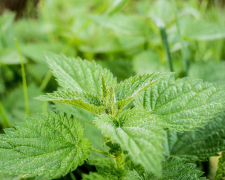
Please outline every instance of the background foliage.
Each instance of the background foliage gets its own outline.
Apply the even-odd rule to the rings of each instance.
[[[66,2],[59,0],[40,0],[35,8],[29,2],[23,13],[18,14],[0,8],[2,12],[0,19],[0,131],[6,127],[10,127],[14,124],[25,121],[26,114],[24,101],[20,60],[14,39],[18,39],[25,66],[26,77],[28,86],[29,114],[32,117],[39,113],[51,110],[62,109],[66,112],[79,114],[81,118],[89,117],[93,119],[95,115],[67,105],[57,104],[50,104],[32,99],[43,94],[57,90],[58,84],[52,76],[45,59],[45,51],[60,53],[73,57],[80,57],[89,61],[93,61],[110,70],[119,82],[131,76],[138,74],[157,72],[167,72],[171,70],[167,59],[171,57],[175,78],[181,78],[187,74],[190,79],[201,79],[205,82],[210,82],[220,85],[225,85],[225,47],[224,43],[225,31],[225,13],[222,1],[203,0],[177,1],[180,30],[183,41],[183,48],[178,36],[174,8],[172,0],[139,1],[125,0],[114,1],[106,0],[70,0]],[[211,123],[201,128],[198,134],[191,132],[184,134],[171,132],[167,132],[167,136],[174,137],[179,143],[170,148],[170,153],[182,153],[187,150],[178,147],[186,143],[181,141],[183,136],[201,136],[203,142],[208,140],[202,134],[211,132],[218,127],[216,122],[224,123],[224,115],[220,115],[216,120],[215,124]],[[215,169],[215,159],[211,159],[209,164],[196,161],[197,169],[204,171],[208,178],[213,178]],[[96,171],[93,167],[84,165],[73,172],[78,180],[83,172]],[[101,138],[101,133],[90,125],[89,131],[84,131],[84,137],[95,136]],[[194,138],[190,138],[190,147],[196,143]],[[188,153],[204,158],[204,154],[199,155],[194,152]],[[94,144],[100,149],[104,149],[99,142]],[[165,37],[168,44],[169,54],[166,50]],[[167,37],[162,36],[162,29],[166,32]],[[184,59],[187,63],[187,70],[185,73]],[[69,174],[61,179],[70,179]],[[198,143],[198,146],[204,148],[204,144]],[[0,174],[0,177],[7,179],[5,175]],[[17,180],[22,177],[12,177]]]

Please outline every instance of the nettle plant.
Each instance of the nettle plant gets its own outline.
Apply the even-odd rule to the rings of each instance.
[[[119,83],[108,70],[103,68],[95,63],[80,59],[68,58],[62,55],[46,53],[47,61],[62,90],[37,97],[38,100],[63,103],[83,109],[83,114],[91,112],[94,118],[84,121],[73,113],[73,115],[58,111],[45,114],[40,114],[35,118],[27,118],[25,123],[18,124],[13,128],[5,129],[5,134],[0,134],[0,172],[27,177],[48,177],[52,178],[67,174],[83,164],[89,164],[95,166],[98,171],[83,175],[83,179],[125,179],[129,180],[134,179],[144,180],[155,179],[199,179],[203,172],[194,169],[195,165],[190,162],[207,160],[209,156],[217,156],[218,152],[225,150],[225,114],[223,113],[225,100],[225,86],[218,87],[210,83],[204,83],[200,80],[191,81],[187,78],[175,80],[173,73],[157,73],[138,75]],[[95,133],[89,136],[92,141],[83,137],[83,125],[88,122],[96,127],[103,133],[102,146],[107,147],[107,151],[93,148],[95,142],[100,142]],[[190,163],[185,163],[186,159]]]

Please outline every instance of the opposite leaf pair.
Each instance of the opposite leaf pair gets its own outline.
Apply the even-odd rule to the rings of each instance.
[[[39,100],[59,102],[69,104],[89,111],[97,115],[92,124],[99,128],[111,144],[118,144],[121,148],[120,152],[112,156],[110,149],[109,153],[115,160],[115,167],[126,170],[125,161],[127,154],[132,157],[133,162],[139,164],[145,168],[146,172],[151,172],[161,177],[163,171],[161,165],[165,155],[186,155],[184,154],[176,154],[176,151],[170,151],[174,141],[168,141],[166,137],[174,132],[169,130],[178,131],[189,131],[204,125],[224,109],[225,95],[225,87],[217,87],[210,84],[203,84],[202,81],[189,81],[187,78],[175,80],[173,76],[168,76],[172,73],[156,73],[132,77],[118,84],[110,72],[102,68],[94,62],[83,61],[79,59],[67,58],[65,56],[48,53],[47,56],[48,62],[52,70],[60,85],[67,90],[53,93],[38,97]],[[29,120],[25,123],[18,126],[18,130],[12,129],[6,130],[6,135],[1,135],[0,138],[1,147],[0,152],[0,171],[13,174],[22,174],[29,177],[39,175],[49,174],[50,176],[57,173],[64,175],[73,170],[86,159],[91,148],[88,140],[82,138],[82,129],[77,120],[61,113],[49,113],[47,116],[43,115],[37,119]],[[135,108],[130,109],[127,105],[135,99]],[[124,177],[129,177],[129,173],[135,174],[135,168],[133,172],[125,173]],[[210,155],[215,154],[217,149],[212,149]],[[16,168],[15,164],[22,167]],[[169,129],[166,135],[165,129]],[[225,146],[219,149],[221,150],[225,149]],[[43,164],[44,161],[49,163]]]
[[[162,78],[167,76],[172,73],[156,73],[144,75],[136,76],[118,84],[112,74],[107,70],[96,64],[94,61],[91,63],[85,60],[83,61],[80,59],[68,58],[62,55],[55,55],[51,53],[48,53],[47,58],[50,67],[53,71],[54,76],[57,78],[58,84],[67,90],[61,91],[46,95],[47,96],[41,96],[37,99],[41,100],[45,100],[65,103],[79,107],[89,111],[95,114],[103,114],[106,110],[106,112],[116,104],[116,111],[113,113],[118,113],[128,104],[140,93]]]

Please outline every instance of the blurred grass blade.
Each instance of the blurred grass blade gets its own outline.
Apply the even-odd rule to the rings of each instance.
[[[108,10],[108,14],[111,15],[112,15],[121,10],[126,4],[129,0],[116,0],[112,1],[109,2],[113,2],[109,5],[110,7]]]
[[[167,57],[170,69],[171,72],[175,71],[173,69],[172,59],[171,56],[168,42],[167,37],[167,36],[166,32],[165,27],[159,27],[162,40],[164,48],[166,52]]]
[[[3,128],[6,128],[11,127],[11,124],[7,117],[3,106],[0,100],[0,113],[2,117],[3,123]]]
[[[17,47],[20,59],[21,66],[22,78],[23,84],[24,94],[25,106],[26,116],[29,117],[29,105],[28,96],[27,85],[26,80],[26,76],[23,60],[22,55],[20,49],[19,44],[16,38],[14,39]]]

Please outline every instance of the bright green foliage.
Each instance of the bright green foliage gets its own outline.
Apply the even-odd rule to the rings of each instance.
[[[10,12],[6,13],[2,14],[2,15],[0,19],[0,38],[2,38],[4,32],[6,32],[9,28],[13,21],[15,17],[15,14],[13,13],[8,13]]]
[[[21,176],[14,176],[10,175],[10,176],[5,174],[1,174],[0,172],[0,179],[3,180],[21,180]]]
[[[125,171],[122,169],[115,167],[115,164],[112,159],[106,158],[96,158],[93,160],[88,161],[88,164],[93,165],[96,167],[97,172],[95,173],[91,173],[88,175],[83,175],[83,179],[92,179],[96,178],[103,179],[116,180],[121,179],[122,176],[124,176]]]
[[[102,67],[95,64],[95,62],[90,63],[87,61],[83,61],[80,59],[68,58],[62,55],[56,55],[52,53],[48,53],[46,57],[47,57],[48,62],[51,67],[56,78],[57,78],[60,85],[65,88],[69,88],[69,90],[62,92],[55,92],[55,94],[49,94],[45,96],[40,97],[37,99],[42,100],[60,102],[66,103],[72,105],[85,109],[91,112],[96,114],[100,114],[104,112],[104,107],[101,107],[102,103],[101,100],[102,100],[106,110],[106,113],[114,115],[122,109],[133,100],[136,96],[159,80],[171,74],[172,73],[158,73],[146,74],[132,77],[116,85],[116,80],[108,70],[100,68]],[[81,92],[88,92],[82,95]],[[98,108],[93,106],[100,106]],[[88,105],[87,103],[92,104]]]
[[[18,56],[18,52],[16,50],[8,49],[0,49],[0,65],[13,65],[20,64],[20,60]],[[25,58],[25,63],[27,62]]]
[[[184,39],[193,40],[203,40],[201,41],[207,40],[211,40],[220,39],[225,37],[225,26],[217,23],[213,23],[202,21],[195,21],[191,20],[183,26],[184,31],[183,34]]]
[[[56,113],[50,112],[46,115],[41,113],[37,118],[27,118],[26,123],[18,124],[15,129],[11,128],[5,129],[6,135],[0,135],[0,172],[12,174],[21,174],[25,177],[30,177],[38,175],[41,176],[47,174],[51,176],[58,174],[66,175],[71,170],[76,169],[78,165],[82,165],[90,150],[90,144],[88,140],[82,138],[83,134],[83,130],[78,121],[71,116],[63,113]]]
[[[136,74],[150,73],[157,72],[165,72],[169,70],[165,68],[166,67],[160,65],[160,59],[156,52],[148,50],[149,51],[144,51],[140,53],[135,56],[134,57],[132,61],[133,68]]]
[[[224,110],[225,96],[225,86],[215,86],[209,83],[205,83],[203,84],[201,80],[197,80],[191,81],[187,78],[179,79],[177,80],[172,76],[166,78],[159,81],[148,89],[138,97],[135,103],[137,107],[141,107],[147,109],[160,118],[164,120],[164,127],[177,131],[192,130],[196,129],[196,127],[203,126],[213,118],[220,111]]]
[[[6,113],[7,116],[9,120],[12,124],[20,122],[24,122],[26,116],[25,112],[24,101],[23,90],[23,86],[21,85],[15,89],[10,92],[7,97],[2,99],[2,105],[4,106]],[[43,93],[40,88],[39,88],[34,84],[30,84],[27,89],[28,91],[29,104],[30,112],[30,116],[36,116],[37,113],[41,113],[42,112],[44,103],[40,101],[34,100],[35,97]],[[2,118],[0,114],[0,123],[2,122]],[[48,106],[47,104],[47,106],[46,109]]]
[[[58,55],[51,53],[47,53],[46,55],[47,61],[49,65],[52,70],[54,75],[57,79],[59,85],[65,88],[68,88],[73,91],[77,91],[79,92],[84,91],[97,95],[101,98],[101,79],[100,72],[105,78],[106,82],[109,87],[114,85],[116,84],[116,80],[112,75],[107,69],[101,69],[103,68],[99,65],[95,65],[97,64],[93,61],[91,63],[85,60],[83,62],[80,58],[74,59],[76,58],[67,58],[66,56],[62,55]]]
[[[14,174],[17,170],[19,175],[43,174],[43,176],[28,178],[32,180],[62,179],[66,180],[77,179],[71,175],[81,176],[84,167],[90,175],[82,175],[84,179],[137,180],[166,179],[197,179],[201,173],[193,170],[193,166],[175,158],[166,160],[168,156],[186,158],[188,162],[198,161],[196,170],[203,168],[200,161],[216,155],[218,151],[225,151],[224,118],[220,111],[224,111],[224,89],[210,84],[204,84],[200,81],[176,80],[172,77],[165,78],[171,73],[153,73],[169,71],[167,59],[171,53],[176,77],[184,77],[183,58],[188,60],[188,76],[192,79],[201,78],[204,82],[215,83],[219,85],[225,85],[225,52],[225,34],[224,17],[225,13],[223,0],[209,1],[200,1],[156,0],[152,1],[106,0],[69,0],[39,1],[36,11],[30,5],[36,1],[27,1],[26,11],[22,14],[28,17],[31,11],[35,13],[36,18],[24,18],[14,21],[15,14],[4,12],[2,4],[6,0],[0,1],[0,102],[1,106],[0,119],[0,134],[3,133],[3,127],[10,126],[17,122],[25,120],[23,91],[17,91],[21,80],[19,67],[15,65],[20,63],[15,46],[14,37],[18,38],[22,54],[26,60],[27,80],[28,84],[34,83],[47,92],[52,92],[57,89],[58,84],[62,86],[61,91],[39,97],[46,101],[52,101],[51,106],[53,111],[57,110],[74,116],[53,113],[37,118],[30,119],[15,129],[6,129],[6,135],[0,135],[0,180],[13,179],[14,175],[5,176],[5,172]],[[38,112],[46,111],[50,107],[48,102],[37,101],[32,98],[43,94],[36,88],[31,88],[31,94],[28,86],[28,92],[31,117]],[[159,31],[161,27],[166,27],[167,38],[162,39],[169,42],[170,50],[164,50]],[[180,43],[175,26],[176,20],[179,24],[184,44]],[[74,163],[81,164],[86,159],[84,166],[71,172]],[[80,139],[81,146],[76,147],[76,140],[66,140],[70,137]],[[67,122],[69,116],[68,124],[72,126],[67,129],[60,126],[62,122]],[[44,51],[48,51],[65,54],[66,56],[47,53],[47,62]],[[93,165],[98,172],[90,173],[89,165]],[[82,159],[72,153],[76,151],[81,153]],[[178,12],[173,7],[173,1],[177,2]],[[62,149],[63,145],[68,146],[68,153]],[[144,91],[146,92],[137,99],[135,108],[135,99]],[[179,16],[175,18],[173,8]],[[41,118],[50,116],[63,118]],[[91,152],[82,154],[82,150]],[[49,72],[48,63],[53,73]],[[52,73],[59,84],[52,78]],[[23,169],[26,174],[19,174]],[[60,165],[66,162],[70,165]],[[105,160],[98,160],[99,156]],[[98,64],[108,69],[101,68]],[[84,138],[88,138],[88,142]]]
[[[96,158],[92,160],[88,160],[88,162],[87,163],[94,166],[98,167],[113,166],[114,164],[114,163],[113,159],[107,156],[108,157],[104,157]]]
[[[132,157],[134,162],[142,164],[147,170],[155,173],[159,175],[161,170],[161,162],[163,159],[163,149],[161,145],[165,140],[165,136],[159,125],[159,120],[156,116],[152,115],[147,111],[142,109],[132,109],[124,112],[120,114],[118,120],[111,116],[107,115],[101,115],[95,119],[95,123],[98,128],[111,139],[113,143],[119,143],[123,150],[127,150]]]
[[[124,180],[145,180],[145,177],[143,177],[140,175],[134,170],[130,171],[128,171],[126,175],[127,176],[122,179]]]
[[[130,102],[139,94],[143,91],[145,90],[161,79],[169,75],[171,73],[153,73],[151,74],[145,74],[132,77],[118,84],[117,85],[115,89],[115,94],[116,98],[118,101],[118,109],[122,109],[123,108]]]
[[[106,177],[101,175],[100,174],[91,172],[89,175],[85,174],[83,174],[83,176],[82,180],[117,180],[119,179],[115,177],[115,178],[110,177]]]
[[[215,180],[220,180],[225,178],[225,154],[223,151],[219,160],[218,167],[215,178]]]
[[[121,59],[116,59],[112,61],[97,61],[101,66],[106,68],[112,72],[114,76],[118,77],[117,78],[117,81],[120,82],[130,77],[135,75],[132,65],[132,62],[129,60],[123,59],[119,58]]]
[[[95,116],[94,114],[86,110],[84,110],[80,108],[66,104],[60,103],[56,103],[52,106],[55,108],[59,111],[64,112],[68,114],[74,115],[73,116],[77,119],[81,121],[81,122],[92,123],[93,120]]]
[[[108,1],[111,2],[109,6],[108,13],[110,15],[114,14],[118,11],[123,8],[123,6],[130,0],[119,0],[115,1]]]
[[[198,129],[197,131],[192,131],[181,133],[170,131],[167,132],[168,146],[167,144],[168,154],[171,155],[183,157],[194,160],[205,160],[209,157],[214,156],[218,156],[218,154],[217,153],[221,151],[225,151],[225,133],[224,129],[225,123],[225,112],[223,112],[207,125],[199,128]]]
[[[193,63],[190,67],[189,71],[189,75],[190,79],[201,79],[205,82],[206,81],[208,82],[215,83],[218,85],[224,85],[225,83],[225,70],[224,72],[225,66],[225,62],[223,61],[219,63],[212,62],[208,61],[210,62],[200,63]]]
[[[99,114],[103,113],[105,109],[102,105],[102,103],[100,99],[95,95],[90,94],[86,92],[79,92],[67,90],[63,91],[57,91],[53,93],[49,93],[49,94],[37,97],[38,100],[47,101],[59,102],[67,104],[81,108],[89,111],[95,114]]]
[[[140,175],[138,172],[134,171],[130,171],[124,179],[125,180],[173,180],[171,179],[178,180],[187,180],[191,179],[194,180],[198,180],[201,175],[203,174],[202,172],[197,170],[193,170],[193,168],[196,166],[193,164],[184,164],[184,160],[175,158],[169,158],[163,163],[162,168],[163,168],[161,177],[153,176],[155,175],[146,172],[144,173],[141,172]]]
[[[71,114],[78,120],[83,124],[84,130],[84,138],[88,138],[91,143],[91,147],[97,149],[104,151],[107,151],[108,149],[105,145],[103,148],[103,144],[104,140],[99,140],[103,137],[100,130],[96,127],[92,125],[90,124],[92,124],[95,117],[96,116],[92,113],[91,113],[88,111],[72,106],[66,104],[58,103],[57,103],[53,106],[59,111],[64,112],[68,114]],[[102,154],[92,151],[88,158],[88,162],[90,162],[90,159],[92,159],[102,155]]]

